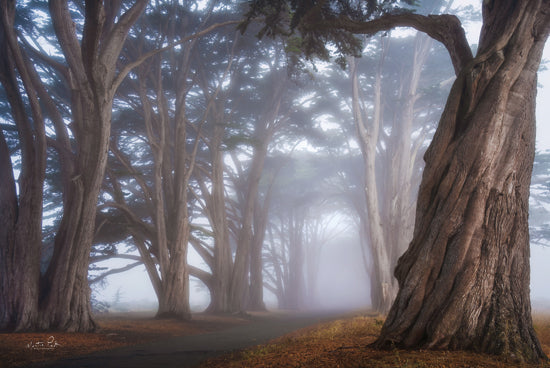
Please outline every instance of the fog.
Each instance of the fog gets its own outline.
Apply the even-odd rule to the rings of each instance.
[[[365,234],[360,231],[356,214],[340,213],[345,206],[331,198],[335,196],[330,186],[319,191],[314,183],[292,182],[294,176],[298,176],[305,172],[316,178],[333,175],[313,167],[320,164],[310,163],[306,165],[296,163],[291,170],[286,166],[281,171],[280,188],[296,187],[310,189],[315,187],[315,199],[299,197],[308,203],[297,206],[304,219],[311,215],[308,211],[321,212],[328,216],[332,213],[339,213],[340,223],[330,223],[329,232],[339,233],[322,241],[323,245],[311,250],[305,246],[299,278],[303,284],[298,289],[303,295],[293,303],[300,309],[349,309],[368,308],[372,305],[369,273],[373,262],[365,252]],[[156,308],[156,297],[144,267],[140,266],[126,272],[109,276],[104,286],[93,288],[96,299],[108,303],[111,311],[123,311]],[[550,277],[550,248],[539,244],[531,244],[531,293],[533,308],[539,311],[550,307],[550,286],[547,281]],[[539,74],[539,91],[537,103],[537,151],[550,150],[550,126],[548,119],[550,112],[550,72],[543,70]],[[293,150],[292,157],[298,162],[305,162],[298,158],[322,150],[310,142],[304,141],[278,142],[271,149],[281,155]],[[198,279],[191,277],[191,309],[196,312],[202,311],[209,305],[210,299],[207,289]],[[289,257],[288,243],[281,234],[277,240],[270,239],[266,236],[264,243],[264,252],[269,249],[281,257]],[[316,113],[319,119],[318,126],[323,133],[329,135],[340,130],[340,124],[329,118],[330,112]],[[264,300],[268,308],[279,308],[281,302],[271,288],[265,287]],[[211,272],[198,253],[191,249],[189,255],[189,263],[206,271]],[[475,45],[479,31],[479,23],[469,22],[467,26],[468,39]],[[125,266],[125,261],[111,260],[98,265],[112,267]],[[345,143],[350,151],[359,149],[357,143],[352,140]],[[242,152],[239,157],[246,163],[252,152]],[[227,164],[237,171],[240,164],[227,159]],[[314,280],[308,274],[310,267],[316,267]],[[386,150],[390,143],[382,142],[378,150]],[[281,233],[287,229],[282,220],[279,226]],[[387,135],[393,134],[392,129],[383,126]],[[301,97],[305,102],[316,91]],[[544,58],[549,60],[550,52],[547,47]],[[284,215],[273,211],[270,218]],[[471,1],[461,1],[463,5],[479,3]],[[316,266],[307,264],[315,257]],[[550,217],[543,221],[550,223]],[[303,108],[307,109],[309,105],[304,104]],[[239,194],[232,193],[228,190],[236,198]],[[417,129],[414,134],[421,135]],[[323,72],[322,64],[319,69]],[[347,229],[341,233],[342,228]]]
[[[324,244],[318,252],[318,271],[315,277],[314,290],[309,290],[308,298],[301,303],[300,307],[306,309],[346,309],[369,308],[371,304],[371,293],[367,268],[369,263],[361,249],[360,232],[356,229],[350,229]],[[97,299],[109,303],[111,311],[121,311],[145,309],[154,309],[156,305],[156,297],[144,267],[140,266],[126,272],[109,276],[104,286],[94,288],[94,294]],[[550,308],[550,256],[550,248],[534,243],[531,247],[531,293],[533,309],[538,310]],[[550,114],[550,71],[543,70],[539,74],[539,87],[537,105],[537,151],[550,150],[550,125],[548,121]],[[193,311],[202,311],[209,305],[210,298],[206,287],[195,278],[191,278],[191,291],[190,300]],[[264,300],[268,308],[278,308],[277,297],[267,287],[264,291]],[[209,270],[196,252],[190,251],[189,263],[207,270]],[[342,226],[349,226],[354,220],[347,216],[342,216],[343,223],[330,225],[335,229]],[[115,267],[125,263],[121,261],[111,260],[100,265],[104,266]],[[469,36],[479,34],[479,28],[474,23],[469,29]],[[543,59],[550,59],[550,50],[547,48]],[[299,144],[306,151],[312,148],[307,144]],[[304,263],[309,256],[306,251]],[[306,278],[305,270],[301,277]],[[545,220],[550,223],[550,217]]]

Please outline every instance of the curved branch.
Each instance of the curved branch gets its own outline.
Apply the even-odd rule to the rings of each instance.
[[[206,286],[210,288],[213,280],[213,276],[209,273],[197,267],[188,264],[187,266],[190,275],[195,277],[205,284]]]
[[[150,225],[141,220],[126,204],[109,201],[111,202],[106,202],[98,206],[98,211],[107,208],[114,208],[120,210],[126,218],[130,221],[130,225],[136,225],[140,229],[141,229],[149,236],[155,233],[155,229]]]
[[[80,44],[76,36],[75,24],[72,20],[71,14],[66,0],[64,1],[49,1],[49,7],[54,29],[67,63],[71,72],[69,75],[71,78],[70,84],[73,85],[73,79],[76,79],[76,84],[85,83],[85,73]]]
[[[124,272],[132,269],[143,264],[144,263],[140,261],[138,262],[132,263],[120,268],[112,269],[90,280],[89,279],[89,284],[97,283],[98,282],[111,275]]]
[[[202,258],[209,268],[213,269],[214,259],[213,255],[210,252],[207,247],[202,244],[204,243],[200,241],[200,240],[193,236],[190,236],[189,241],[189,242],[197,252]]]
[[[473,59],[473,55],[470,47],[467,41],[464,30],[459,19],[455,16],[446,14],[440,15],[430,15],[426,16],[417,14],[406,13],[397,15],[386,15],[371,21],[362,22],[353,20],[346,17],[340,17],[336,19],[334,23],[329,23],[309,25],[308,28],[312,27],[337,28],[344,29],[355,34],[359,34],[372,35],[380,31],[386,31],[398,27],[411,27],[417,30],[425,33],[434,39],[442,43],[447,49],[450,55],[456,75],[458,75],[465,65]]]
[[[25,37],[19,37],[26,50],[30,55],[43,62],[47,65],[56,70],[64,77],[66,81],[70,81],[71,79],[69,70],[67,66],[55,60],[51,57],[46,55],[45,53],[38,50],[32,45],[30,43]]]

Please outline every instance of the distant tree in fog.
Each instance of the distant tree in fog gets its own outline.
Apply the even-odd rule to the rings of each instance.
[[[397,281],[392,274],[399,257],[406,249],[412,236],[416,195],[422,169],[422,156],[432,134],[444,104],[443,97],[451,85],[440,82],[454,78],[452,68],[443,49],[423,35],[393,37],[389,33],[367,42],[363,57],[349,59],[349,70],[344,70],[335,65],[316,78],[319,85],[319,99],[313,109],[319,118],[340,126],[340,130],[331,130],[331,141],[324,142],[326,149],[333,154],[340,170],[340,186],[348,207],[354,211],[358,219],[366,269],[369,274],[372,306],[376,311],[387,312],[397,292]]]
[[[189,37],[180,47],[174,47],[146,60],[134,70],[119,92],[118,108],[114,116],[114,133],[110,146],[111,158],[104,192],[109,198],[101,204],[100,218],[108,222],[124,220],[124,230],[118,230],[123,241],[129,235],[140,255],[132,257],[144,264],[159,301],[157,317],[190,318],[189,291],[189,272],[207,282],[205,272],[187,265],[188,244],[199,241],[191,238],[193,198],[190,189],[198,154],[203,147],[201,136],[210,112],[215,106],[217,96],[230,71],[234,56],[231,52],[221,55],[222,73],[205,81],[200,50],[200,42],[218,42],[231,50],[231,42],[234,35],[230,27],[221,31],[228,39],[220,39],[208,34],[195,38],[202,31],[225,25],[222,21],[216,22],[218,15],[212,11],[213,3],[209,4],[203,12],[194,12],[175,3],[158,3],[156,7],[150,9],[136,26],[124,51],[125,58],[135,59],[143,52],[158,49],[165,44],[172,44]],[[110,226],[106,224],[99,224],[98,241],[103,227],[105,232]],[[91,259],[96,261],[105,259],[100,256]],[[224,21],[229,20],[224,12]]]
[[[273,204],[270,209],[266,240],[266,247],[263,252],[265,281],[266,288],[276,296],[280,308],[302,309],[315,304],[319,263],[323,245],[346,229],[344,224],[338,230],[334,218],[341,208],[341,190],[331,182],[338,173],[334,158],[324,152],[295,152],[281,170],[273,185]]]
[[[373,55],[365,55],[366,63],[360,58],[349,58],[350,69],[349,76],[352,85],[351,108],[355,123],[357,140],[362,153],[364,171],[363,192],[367,210],[360,217],[371,259],[369,267],[371,298],[374,309],[383,313],[388,312],[398,290],[398,284],[392,273],[399,259],[411,241],[415,215],[414,210],[422,165],[421,158],[444,104],[442,98],[450,86],[441,85],[440,81],[452,78],[452,70],[441,48],[433,47],[433,40],[422,34],[406,38],[395,38],[388,35],[373,40],[366,45]],[[431,52],[433,48],[439,53]]]
[[[211,304],[208,310],[214,312],[241,312],[247,309],[264,309],[263,296],[262,261],[261,257],[267,212],[270,204],[269,185],[259,185],[264,180],[270,181],[276,170],[265,174],[265,163],[279,138],[295,126],[294,116],[298,105],[296,101],[298,87],[288,79],[285,67],[285,56],[281,43],[259,42],[252,35],[244,35],[238,39],[238,55],[225,90],[221,92],[207,122],[208,133],[205,137],[209,153],[197,177],[199,192],[204,201],[201,206],[203,213],[208,219],[214,239],[215,246],[211,255],[205,258],[212,271],[212,278],[210,282]],[[198,252],[205,255],[208,250],[203,246]]]

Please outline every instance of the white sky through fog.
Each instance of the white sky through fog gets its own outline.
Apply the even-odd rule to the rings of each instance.
[[[137,301],[150,301],[155,300],[154,292],[146,273],[144,267],[139,267],[131,271],[121,274],[108,277],[109,286],[97,294],[100,299],[110,302],[114,300],[116,292],[120,289],[120,296],[122,301],[135,305]],[[550,260],[550,247],[544,247],[537,245],[531,245],[531,294],[534,308],[543,307],[550,308]],[[550,150],[550,71],[539,71],[539,86],[537,98],[537,151]],[[197,291],[192,282],[191,289],[191,305],[198,309],[208,303],[208,296],[206,291]],[[469,42],[474,44],[478,42],[481,23],[471,24],[465,25]],[[479,7],[482,0],[455,0],[455,5],[473,5]],[[550,47],[547,46],[544,53],[543,60],[550,60]]]

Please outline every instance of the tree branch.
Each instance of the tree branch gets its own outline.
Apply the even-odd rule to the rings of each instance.
[[[119,20],[110,31],[104,46],[101,48],[100,56],[107,65],[114,65],[119,56],[120,52],[128,33],[130,27],[134,24],[145,8],[148,2],[147,0],[139,0],[134,3],[130,9],[120,16]],[[109,23],[107,26],[111,26]]]
[[[209,273],[208,272],[196,267],[191,265],[187,265],[188,270],[190,275],[196,277],[206,285],[209,287],[212,282],[212,280],[213,276]]]
[[[93,263],[100,262],[114,258],[125,259],[139,261],[141,261],[141,257],[136,255],[126,254],[117,254],[113,255],[108,255],[96,256],[90,257],[90,264]]]
[[[106,272],[100,275],[93,279],[89,280],[89,284],[93,284],[98,282],[111,275],[124,272],[134,268],[143,264],[144,263],[140,261],[138,262],[132,263],[120,268],[113,269]]]
[[[148,52],[141,56],[136,60],[124,66],[113,82],[113,88],[116,90],[130,71],[141,64],[150,57],[184,43],[190,40],[200,37],[207,34],[216,29],[227,25],[236,24],[240,23],[242,21],[236,20],[232,21],[228,21],[220,23],[217,23],[205,29],[190,36],[186,37],[181,40],[164,47]]]
[[[430,15],[426,16],[417,14],[406,13],[397,15],[386,15],[374,20],[365,22],[356,21],[345,17],[340,17],[333,23],[314,24],[308,25],[308,29],[316,27],[344,29],[355,34],[359,34],[372,35],[380,31],[386,31],[398,27],[411,27],[427,34],[434,39],[442,43],[447,49],[450,55],[456,75],[458,75],[465,65],[473,59],[473,55],[466,38],[465,33],[460,21],[456,16],[447,14],[439,15]]]

